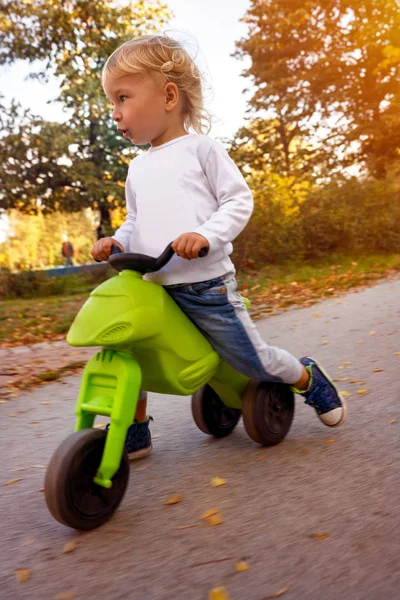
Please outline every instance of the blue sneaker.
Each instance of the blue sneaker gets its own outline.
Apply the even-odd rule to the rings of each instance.
[[[152,449],[151,435],[149,427],[150,420],[152,421],[153,419],[150,415],[145,422],[139,422],[135,421],[129,428],[127,434],[125,442],[125,449],[128,455],[129,460],[134,460],[144,458],[148,456]],[[108,431],[109,425],[106,425],[105,429]]]
[[[321,421],[326,425],[330,427],[336,427],[343,423],[347,415],[347,409],[345,401],[330,378],[317,361],[309,357],[304,357],[299,360],[310,374],[310,380],[308,389],[302,391],[297,389],[291,385],[291,390],[305,397],[305,403],[313,407],[316,411]]]

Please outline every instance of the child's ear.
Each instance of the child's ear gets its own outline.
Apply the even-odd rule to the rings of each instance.
[[[173,110],[177,105],[179,101],[179,90],[176,84],[172,82],[168,82],[164,87],[165,103],[165,110],[169,111]]]

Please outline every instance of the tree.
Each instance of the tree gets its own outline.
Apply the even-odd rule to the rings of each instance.
[[[278,3],[271,0],[253,0],[243,20],[249,27],[248,37],[237,42],[237,57],[250,56],[253,63],[244,73],[253,81],[256,90],[249,104],[255,113],[266,111],[279,122],[281,145],[295,131],[301,132],[307,141],[321,133],[324,150],[331,151],[342,166],[348,166],[354,162],[365,165],[375,176],[384,177],[395,163],[399,164],[400,116],[400,0],[289,0]]]
[[[0,64],[12,64],[15,60],[42,61],[43,69],[31,76],[44,80],[52,73],[60,79],[60,95],[58,100],[71,115],[64,124],[50,123],[25,113],[22,126],[15,116],[22,110],[14,104],[8,112],[7,126],[0,141],[0,154],[3,161],[0,178],[3,189],[0,198],[2,207],[15,207],[29,211],[37,209],[71,211],[88,206],[99,209],[103,223],[109,223],[111,209],[123,203],[123,192],[128,164],[136,150],[118,134],[110,116],[110,108],[101,88],[101,70],[107,58],[120,43],[131,37],[158,30],[164,26],[170,16],[166,6],[158,0],[129,2],[108,0],[54,0],[50,2],[43,0],[5,0],[0,20]]]

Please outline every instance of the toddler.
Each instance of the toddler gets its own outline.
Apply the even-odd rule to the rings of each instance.
[[[305,397],[305,403],[314,408],[320,420],[329,427],[339,426],[346,418],[345,403],[330,378],[315,359],[304,357],[299,360],[285,350],[265,344],[253,323],[237,290],[234,266],[230,258],[232,243],[249,221],[253,208],[252,195],[243,177],[222,145],[205,135],[209,129],[209,118],[204,108],[201,75],[193,60],[179,42],[164,35],[147,35],[124,43],[108,58],[103,71],[102,81],[105,92],[113,107],[112,117],[122,135],[138,146],[150,146],[148,150],[135,157],[129,167],[126,183],[127,219],[112,238],[101,238],[92,249],[92,256],[98,260],[108,260],[112,244],[117,244],[123,251],[158,256],[171,241],[176,254],[161,271],[145,275],[145,279],[160,284],[201,331],[221,357],[234,368],[254,380],[287,383],[293,391]],[[127,433],[126,449],[130,458],[140,458],[151,452],[151,438],[146,406],[147,398],[144,390],[140,396],[134,422]],[[203,247],[209,250],[207,256],[199,258],[198,253]]]

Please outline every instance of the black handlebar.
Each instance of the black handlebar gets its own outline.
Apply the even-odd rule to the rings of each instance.
[[[133,270],[143,274],[157,271],[166,265],[175,253],[172,247],[172,243],[170,243],[158,257],[152,257],[144,254],[134,253],[124,253],[117,245],[113,244],[111,248],[111,253],[109,259],[110,264],[116,271],[129,270]],[[202,248],[199,252],[198,257],[205,257],[208,253],[208,248]]]

